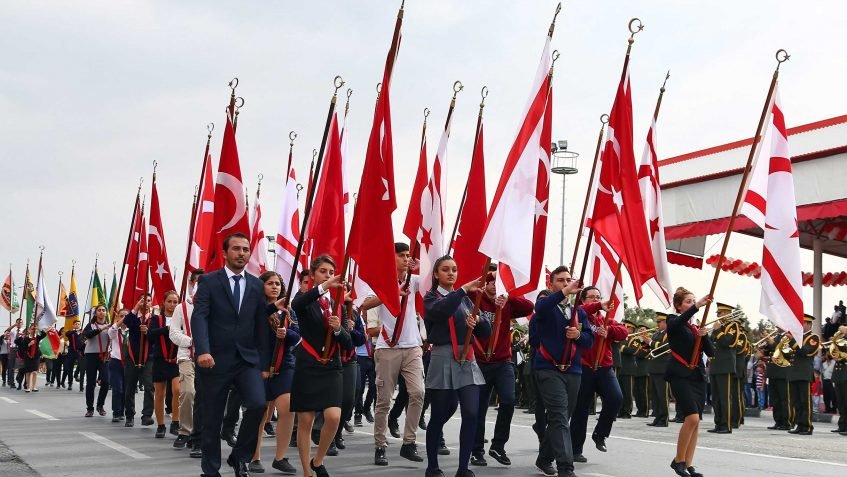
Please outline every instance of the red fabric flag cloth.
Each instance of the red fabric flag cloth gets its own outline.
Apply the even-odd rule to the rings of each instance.
[[[149,293],[149,281],[150,267],[148,257],[148,248],[147,227],[144,216],[141,214],[138,252],[138,263],[135,276],[135,294],[134,292],[135,301],[131,303],[129,307],[133,307],[143,293]]]
[[[401,312],[394,249],[394,237],[391,214],[397,208],[394,183],[393,153],[390,100],[390,79],[400,42],[400,31],[402,20],[402,9],[398,16],[390,49],[387,56],[380,93],[374,113],[374,117],[366,154],[364,168],[348,244],[348,255],[358,263],[359,277],[368,284],[390,313],[397,315]]]
[[[149,256],[152,286],[157,302],[160,304],[166,292],[175,290],[175,287],[168,259],[163,228],[161,220],[160,202],[158,196],[156,181],[154,176],[152,187],[148,247],[149,245]]]
[[[423,192],[427,185],[428,177],[427,143],[425,134],[423,134],[417,171],[411,194],[410,201],[403,229],[403,234],[408,237],[414,249],[414,244],[418,243],[422,216],[420,203]]]
[[[494,197],[479,250],[487,256],[500,263],[497,277],[497,289],[515,295],[522,295],[535,290],[540,280],[545,241],[549,190],[552,107],[553,98],[550,85],[550,40],[548,36],[532,88],[530,99],[513,145],[510,150]]]
[[[632,105],[628,66],[629,56],[624,62],[624,69],[609,119],[606,141],[602,154],[600,171],[591,223],[596,235],[602,237],[622,260],[632,280],[637,301],[642,297],[642,286],[656,275],[651,242],[648,233],[643,204],[639,187],[633,148]]]
[[[141,217],[140,197],[137,197],[133,214],[134,219],[131,225],[131,236],[126,255],[126,262],[123,266],[125,270],[124,275],[124,280],[121,297],[121,301],[124,307],[132,308],[137,303],[138,299],[136,295],[136,282],[139,254],[139,245],[142,232],[141,227],[142,215]]]
[[[223,140],[219,166],[216,180],[214,202],[214,216],[211,239],[208,246],[209,253],[205,270],[207,273],[223,267],[224,261],[222,246],[224,239],[231,234],[239,232],[250,238],[250,228],[247,213],[246,202],[235,136],[231,121],[228,114]]]
[[[198,192],[197,207],[193,219],[195,223],[187,262],[185,266],[189,273],[197,269],[204,267],[208,259],[209,250],[208,250],[213,228],[215,191],[212,173],[212,162],[211,155],[207,154],[204,164],[203,180]]]
[[[479,249],[488,215],[486,199],[483,135],[483,126],[481,122],[477,139],[477,146],[472,159],[467,186],[467,194],[464,202],[461,207],[458,228],[453,248],[453,255],[458,268],[457,284],[464,284],[479,276],[486,259]]]
[[[316,188],[315,196],[307,231],[307,239],[310,244],[310,251],[313,258],[325,254],[329,255],[336,263],[337,270],[340,274],[343,264],[345,242],[344,192],[341,147],[337,114],[333,113],[330,127],[328,144]]]
[[[262,217],[259,192],[257,192],[254,202],[253,213],[250,219],[251,238],[251,245],[250,247],[251,253],[249,261],[246,267],[248,273],[258,276],[266,272],[267,268],[266,258],[268,249],[268,241],[261,224]]]
[[[297,194],[297,183],[294,168],[289,168],[284,190],[281,214],[275,241],[276,255],[275,271],[281,275],[284,282],[284,286],[288,287],[292,271],[296,262],[298,272],[307,269],[306,257],[304,253],[295,261],[295,256],[300,234],[299,210]],[[295,284],[298,277],[295,276]]]

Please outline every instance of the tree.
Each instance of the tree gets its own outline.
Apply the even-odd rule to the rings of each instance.
[[[623,304],[624,306],[624,318],[633,322],[638,326],[644,326],[648,328],[654,328],[656,325],[656,311],[650,308],[630,307],[628,304],[628,295],[624,294]]]

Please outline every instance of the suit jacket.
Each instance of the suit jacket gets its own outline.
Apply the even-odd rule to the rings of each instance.
[[[667,379],[677,378],[706,380],[706,373],[702,357],[698,357],[696,369],[689,369],[687,363],[693,353],[696,335],[688,325],[689,320],[698,310],[696,306],[691,306],[688,310],[680,315],[670,314],[667,319],[667,331],[669,346],[672,351],[672,356],[668,363],[665,375]],[[714,349],[708,335],[701,339],[701,351],[710,357],[714,357]],[[686,363],[681,362],[673,356],[673,352],[679,355]]]
[[[305,292],[296,294],[291,303],[291,307],[296,314],[301,338],[318,353],[323,353],[327,328],[324,316],[318,301],[320,297],[319,290],[317,286]],[[345,326],[341,326],[338,336],[333,335],[330,346],[337,342],[341,348],[329,357],[331,361],[326,365],[341,369],[341,365],[340,350],[350,350],[354,348],[351,336]],[[298,349],[296,359],[317,362],[301,345]],[[346,311],[344,306],[339,306],[341,323],[346,322]],[[333,290],[330,295],[334,294]]]
[[[266,304],[262,282],[256,277],[244,272],[244,279],[240,286],[244,288],[240,309],[237,313],[233,303],[233,295],[225,269],[222,269],[200,276],[191,321],[192,335],[197,356],[210,353],[215,361],[215,367],[228,369],[242,361],[250,366],[266,371],[269,367],[270,356],[267,352],[267,317],[275,308],[273,304]]]

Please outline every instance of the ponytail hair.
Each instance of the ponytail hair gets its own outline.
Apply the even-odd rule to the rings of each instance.
[[[436,274],[441,264],[447,261],[455,261],[452,256],[448,255],[444,255],[435,261],[432,269],[432,284],[431,289],[434,290],[439,286],[438,281],[436,277]]]
[[[680,287],[676,289],[676,290],[673,296],[672,302],[675,309],[678,311],[684,301],[686,296],[694,293],[684,287]]]

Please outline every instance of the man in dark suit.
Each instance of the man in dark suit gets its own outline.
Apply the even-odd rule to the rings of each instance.
[[[234,468],[236,477],[249,477],[247,465],[256,447],[259,427],[266,406],[263,378],[267,377],[269,362],[264,341],[268,334],[263,332],[270,312],[265,302],[262,281],[244,271],[250,255],[250,243],[245,235],[237,233],[226,238],[223,244],[226,264],[224,268],[200,277],[191,322],[198,369],[203,394],[202,475],[209,477],[219,476],[221,461],[221,445],[218,435],[226,402],[227,392],[232,385],[239,390],[245,411],[237,442],[227,460],[227,464]]]

